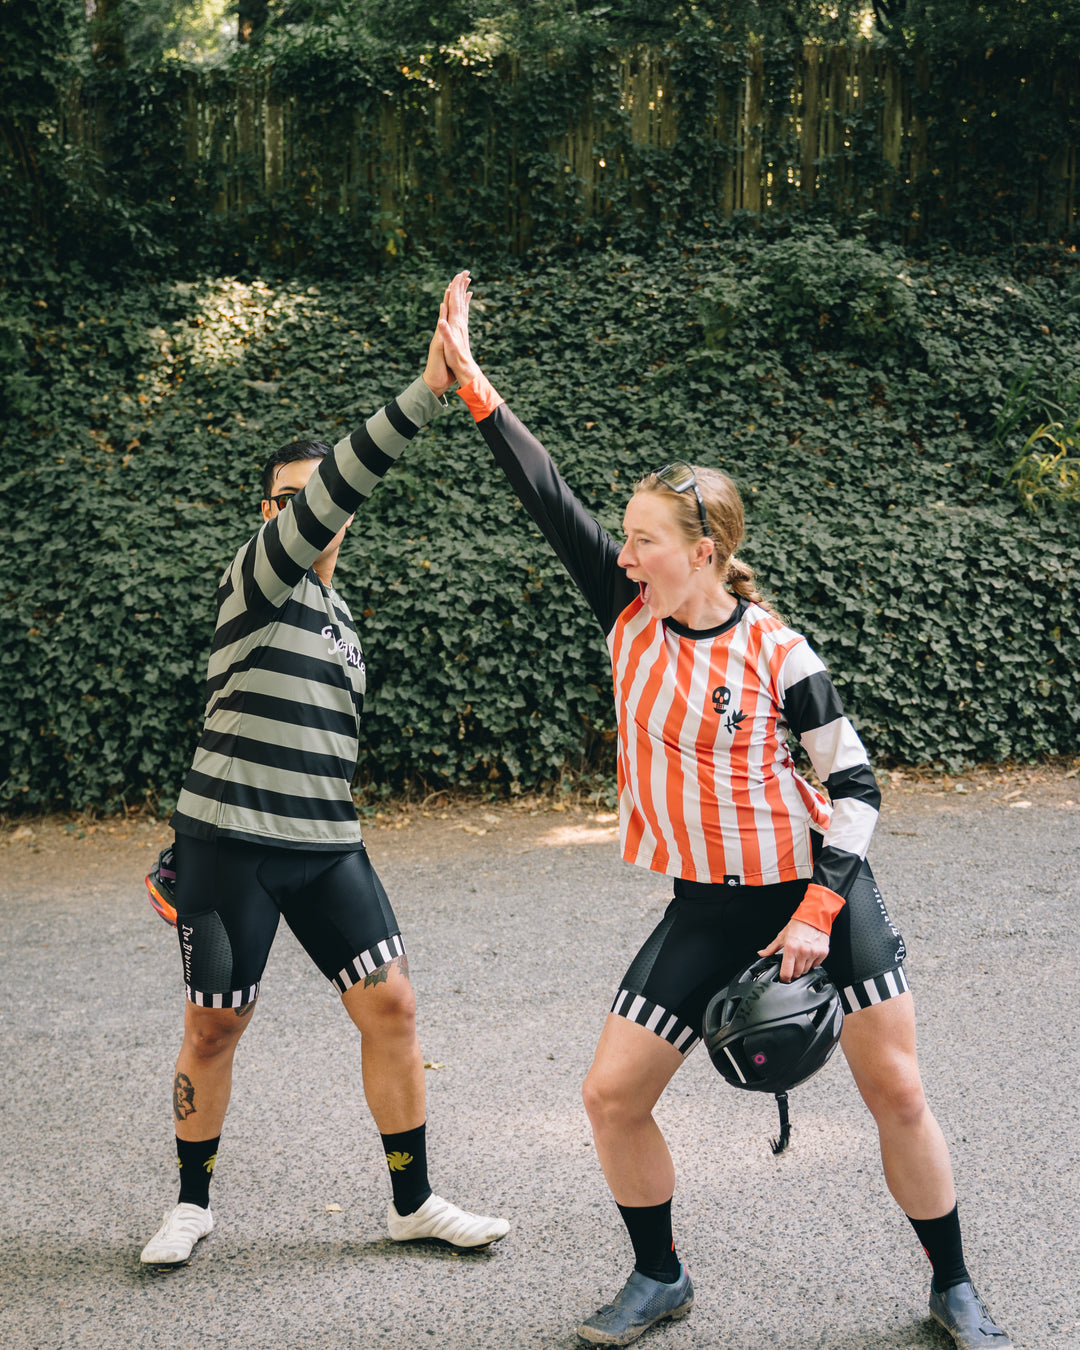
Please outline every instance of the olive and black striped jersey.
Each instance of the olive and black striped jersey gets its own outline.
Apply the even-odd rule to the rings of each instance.
[[[207,839],[221,837],[303,849],[338,850],[358,847],[363,840],[351,793],[366,680],[364,658],[350,612],[336,591],[323,585],[312,567],[321,552],[367,498],[416,433],[444,405],[419,378],[407,390],[334,447],[302,491],[241,548],[223,574],[217,594],[217,619],[208,666],[205,715],[201,736],[171,822],[176,831]]]
[[[864,748],[843,710],[826,668],[803,637],[758,605],[740,599],[729,621],[710,631],[689,631],[672,619],[656,620],[618,562],[619,546],[586,511],[559,474],[547,453],[481,375],[461,392],[494,455],[522,501],[584,595],[605,634],[611,657],[618,730],[618,776],[623,857],[630,862],[690,881],[756,886],[809,878],[806,897],[795,914],[827,932],[858,874],[877,820],[880,793]],[[800,740],[830,799],[797,773],[787,739],[790,732]],[[811,829],[824,836],[816,863],[812,856]]]

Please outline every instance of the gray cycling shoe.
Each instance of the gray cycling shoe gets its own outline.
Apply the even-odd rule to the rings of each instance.
[[[993,1320],[985,1303],[975,1289],[969,1280],[939,1293],[931,1286],[929,1300],[929,1313],[951,1336],[960,1350],[1011,1350],[1013,1344],[1010,1338]]]
[[[603,1306],[576,1328],[578,1336],[588,1342],[601,1345],[623,1346],[631,1343],[650,1327],[661,1320],[685,1318],[694,1304],[693,1286],[685,1266],[681,1266],[680,1278],[673,1284],[661,1283],[634,1270],[613,1303]]]

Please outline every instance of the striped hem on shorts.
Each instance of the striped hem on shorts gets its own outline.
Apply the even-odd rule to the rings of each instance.
[[[257,983],[253,985],[239,990],[221,993],[206,993],[194,990],[189,986],[185,986],[188,1000],[196,1006],[211,1008],[230,1008],[237,1009],[245,1007],[255,1001],[261,984]]]
[[[655,1033],[686,1055],[696,1047],[700,1040],[700,1033],[668,1010],[639,994],[623,989],[617,994],[610,1011]]]
[[[378,969],[396,958],[405,956],[405,947],[399,932],[358,955],[343,968],[336,976],[332,977],[332,982],[340,993],[344,994],[347,990],[372,974]]]
[[[885,973],[839,990],[845,1014],[852,1013],[886,1001],[909,991],[909,986],[904,969],[900,966]]]

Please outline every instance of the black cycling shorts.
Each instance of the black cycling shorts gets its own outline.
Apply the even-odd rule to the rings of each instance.
[[[398,925],[387,896],[363,847],[340,853],[273,847],[225,839],[205,840],[178,833],[175,844],[177,926],[188,1000],[200,1006],[240,1008],[255,999],[281,916],[315,963],[341,994],[405,952]]]
[[[708,1001],[780,934],[801,902],[808,884],[805,880],[755,887],[692,882],[675,879],[673,900],[628,969],[610,1011],[650,1029],[687,1055],[700,1041],[703,1016]],[[832,924],[829,955],[822,964],[839,991],[846,1014],[907,992],[908,984],[902,964],[907,951],[902,936],[890,918],[868,864],[864,861],[846,902]]]

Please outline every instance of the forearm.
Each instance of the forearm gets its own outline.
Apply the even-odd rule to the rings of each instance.
[[[333,469],[326,465],[320,468],[320,477],[326,477],[326,498],[315,512],[318,519],[336,530],[361,506],[420,429],[447,406],[445,399],[437,397],[423,377],[419,377],[400,395],[369,418],[366,423],[336,444],[333,453]]]
[[[816,867],[803,899],[791,918],[810,924],[825,933],[830,933],[834,921],[846,902],[846,896],[861,866],[861,859],[848,856],[845,860],[849,865],[844,866],[840,859],[835,860],[841,866],[823,869]]]
[[[422,378],[416,379],[402,394],[374,414],[363,426],[338,442],[300,493],[259,531],[237,558],[248,604],[280,604],[340,529],[363,504],[418,431],[446,403],[437,398]]]
[[[794,916],[827,932],[846,899],[864,860],[878,819],[880,792],[863,744],[843,711],[842,703],[823,663],[804,641],[791,649],[779,673],[778,690],[785,718],[803,746],[832,803],[832,812],[814,867],[807,895]]]
[[[504,401],[480,372],[459,390],[497,462],[520,499],[577,586],[586,597],[605,634],[637,590],[617,565],[618,546],[591,515],[564,480],[543,445],[504,403]]]

